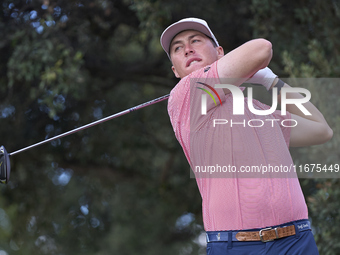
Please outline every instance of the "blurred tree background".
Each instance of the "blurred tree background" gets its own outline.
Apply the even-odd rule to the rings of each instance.
[[[291,150],[295,164],[313,163],[330,164],[339,163],[340,89],[337,85],[340,74],[340,0],[293,0],[280,1],[274,0],[187,1],[150,0],[2,0],[0,16],[0,142],[10,152],[32,144],[168,93],[177,82],[170,69],[171,65],[159,43],[160,33],[171,23],[186,17],[200,17],[207,21],[226,52],[253,38],[262,37],[272,41],[274,53],[270,68],[281,77],[331,77],[333,81],[317,86],[305,84],[312,94],[312,101],[320,108],[334,131],[333,140],[323,145]],[[205,254],[201,209],[201,199],[194,179],[189,178],[190,170],[181,148],[175,138],[167,114],[165,101],[17,155],[11,158],[12,172],[10,182],[0,187],[0,254],[149,254]],[[314,233],[321,254],[340,254],[340,179],[315,179],[300,179],[308,205]]]

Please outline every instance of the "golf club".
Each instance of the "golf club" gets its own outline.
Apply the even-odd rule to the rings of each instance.
[[[17,154],[24,151],[52,141],[69,135],[80,131],[96,125],[118,117],[145,107],[165,100],[169,98],[170,94],[168,94],[163,96],[141,104],[136,106],[120,112],[101,119],[88,124],[69,131],[53,137],[37,143],[21,149],[10,153],[7,152],[4,146],[0,146],[0,182],[5,184],[8,183],[10,174],[10,163],[9,156]]]

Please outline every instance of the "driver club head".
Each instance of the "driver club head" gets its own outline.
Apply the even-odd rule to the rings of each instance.
[[[10,174],[10,163],[9,156],[4,146],[1,146],[0,149],[0,182],[4,184],[7,184],[9,180]]]

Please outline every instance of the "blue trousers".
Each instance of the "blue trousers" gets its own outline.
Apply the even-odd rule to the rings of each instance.
[[[302,231],[300,232],[296,227],[296,235],[291,236],[282,238],[271,241],[265,243],[260,241],[218,241],[208,242],[207,247],[207,255],[319,255],[319,253],[311,230]]]

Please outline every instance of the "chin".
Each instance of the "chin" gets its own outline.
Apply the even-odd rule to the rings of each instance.
[[[196,64],[188,69],[190,73],[198,70],[206,66],[202,63],[198,63],[200,64]]]
[[[201,64],[202,63],[189,67],[188,66],[180,77],[182,78],[204,67],[206,66],[203,63]]]

